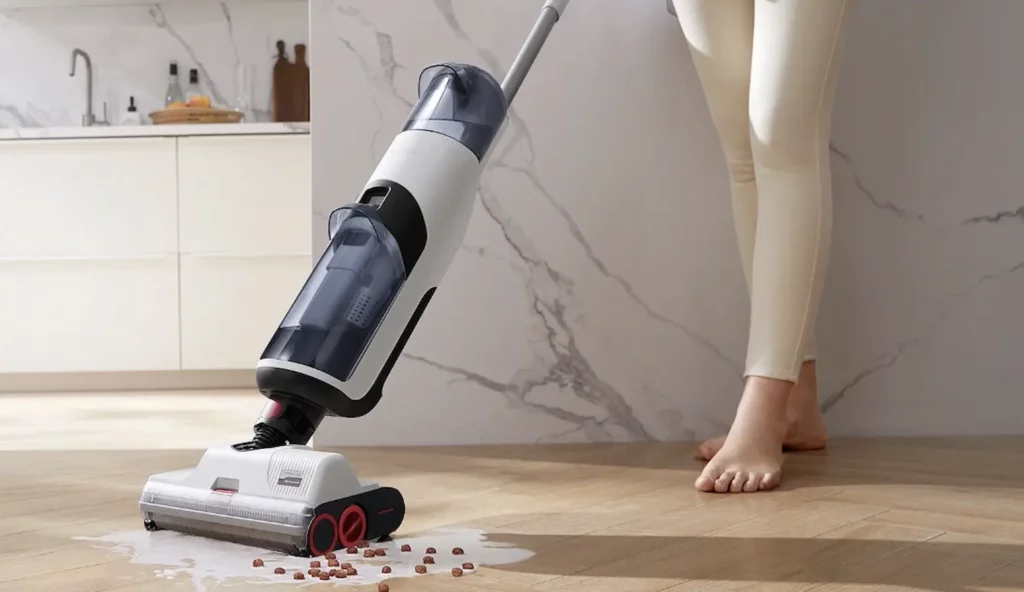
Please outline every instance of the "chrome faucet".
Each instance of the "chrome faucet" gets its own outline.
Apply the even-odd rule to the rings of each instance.
[[[82,126],[87,127],[97,125],[108,125],[107,119],[107,105],[105,101],[103,104],[103,120],[97,120],[93,112],[93,75],[91,59],[87,53],[79,48],[76,48],[72,51],[70,76],[74,77],[76,73],[77,58],[81,56],[85,64],[86,70],[86,111],[82,117]]]

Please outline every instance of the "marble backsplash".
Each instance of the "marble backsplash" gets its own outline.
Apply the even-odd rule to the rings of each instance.
[[[718,433],[728,425],[740,392],[748,307],[732,227],[725,168],[684,39],[664,0],[575,1],[557,27],[515,103],[508,131],[488,168],[466,242],[388,384],[384,402],[365,419],[327,421],[318,435],[317,444],[417,444],[690,439]],[[837,99],[832,150],[836,223],[832,263],[819,324],[821,396],[834,435],[1024,433],[1021,386],[1024,286],[1024,201],[1017,163],[1024,149],[1024,83],[1019,58],[1024,52],[1024,4],[1013,0],[969,3],[958,0],[854,1],[848,46]],[[355,197],[415,101],[416,77],[422,68],[437,61],[468,61],[503,75],[544,3],[538,0],[311,0],[313,61],[331,64],[313,76],[313,117],[322,133],[312,136],[317,249],[326,241],[326,213]]]
[[[104,100],[112,125],[120,122],[133,95],[142,116],[162,107],[168,80],[168,67],[171,60],[179,63],[180,84],[187,85],[189,68],[198,68],[202,86],[217,107],[246,109],[248,121],[269,121],[271,73],[278,38],[291,45],[309,42],[308,4],[301,0],[179,0],[163,3],[82,3],[71,6],[32,7],[28,0],[25,7],[0,8],[0,127],[79,127],[85,108],[85,70],[80,60],[75,78],[70,77],[71,53],[76,46],[90,54],[94,71],[94,113],[101,119]]]

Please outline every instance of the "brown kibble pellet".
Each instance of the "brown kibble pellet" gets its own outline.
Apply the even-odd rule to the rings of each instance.
[[[453,547],[452,554],[455,555],[464,555],[464,551],[463,549],[459,547],[455,547],[454,549]]]
[[[358,572],[356,568],[352,567],[346,569],[346,572],[347,576],[354,576],[358,575]]]
[[[422,562],[424,564],[434,564],[435,562],[434,558],[433,557],[428,555],[429,556],[424,556]]]
[[[457,567],[453,568],[452,568],[451,572],[454,577],[461,577],[464,573],[462,569]]]
[[[339,579],[343,579],[347,578],[347,574],[345,570],[341,570],[339,569],[336,574],[335,577]]]
[[[390,588],[388,584],[381,582],[383,583],[379,583],[377,588],[378,592],[390,592]]]
[[[370,546],[369,542],[365,540],[358,542],[356,547],[361,548],[366,548]]]
[[[321,567],[321,562],[317,560],[314,560],[310,562],[310,567],[314,568],[318,568]]]
[[[328,562],[328,566],[331,567],[339,567],[339,562],[335,559],[330,559]]]
[[[328,573],[324,572],[321,572],[318,576],[320,580],[329,580],[331,577]]]
[[[388,574],[392,573],[392,568],[389,566],[383,566],[381,572],[384,574]]]
[[[346,563],[341,563],[340,567],[342,570],[346,570],[353,567],[351,563],[344,562]]]
[[[297,580],[301,580],[305,579],[305,575],[301,572],[295,572],[293,575],[293,579]]]
[[[333,552],[328,552],[324,554],[325,559],[331,560],[336,559],[337,555]]]
[[[414,567],[415,571],[415,572],[419,574],[423,574],[427,573],[427,567],[424,565],[418,565]]]
[[[407,544],[403,544],[401,547],[401,552],[411,552],[412,550],[411,545]]]
[[[437,552],[435,548],[433,547],[428,547],[425,552],[428,554],[436,554]]]
[[[264,561],[258,558],[253,560],[252,564],[254,568],[257,567],[263,567],[264,565]]]
[[[363,555],[363,556],[368,558],[370,557],[374,557],[376,552],[372,549],[368,548],[364,550]]]
[[[467,562],[462,564],[462,569],[465,570],[474,570],[475,568],[473,563]]]
[[[387,555],[386,550],[387,549],[379,548],[374,551],[374,555],[379,557]]]
[[[321,570],[317,568],[310,568],[307,573],[311,576],[314,577],[318,577],[318,576],[321,572]]]
[[[274,573],[278,575],[282,575],[286,573],[286,570],[282,567],[279,567],[275,568]]]
[[[357,554],[359,550],[355,547],[349,547],[345,550],[347,554]]]

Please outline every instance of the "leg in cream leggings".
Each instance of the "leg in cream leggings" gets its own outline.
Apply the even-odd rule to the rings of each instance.
[[[745,400],[756,396],[761,383],[788,397],[805,361],[815,360],[814,329],[828,261],[832,224],[832,207],[829,150],[830,121],[848,0],[673,0],[692,55],[728,167],[736,229],[744,273],[751,301],[750,328],[746,365],[747,384],[735,423],[721,450],[727,452],[730,440],[744,440],[743,433],[733,437],[745,415],[769,415],[775,412]],[[754,462],[764,470],[759,475],[742,457],[752,455],[731,449],[733,471],[711,464],[704,474],[716,483],[715,490],[754,490],[774,487],[781,467],[781,440],[776,460]],[[756,447],[776,447],[774,436],[760,435]],[[739,472],[744,483],[718,484],[725,476],[735,482]],[[764,424],[765,417],[747,420]]]

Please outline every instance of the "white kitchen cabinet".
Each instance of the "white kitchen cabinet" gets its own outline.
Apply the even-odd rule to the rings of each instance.
[[[311,206],[309,136],[256,137],[180,138],[179,143],[179,164],[180,262],[182,365],[183,370],[253,369],[263,350],[312,268]]]
[[[172,137],[116,140],[20,141],[0,143],[0,332],[0,372],[42,372],[164,370],[180,368],[180,345],[178,323],[176,144]]]
[[[301,288],[311,268],[309,255],[250,257],[183,255],[181,261],[182,368],[187,370],[254,369],[262,352]]]
[[[253,256],[310,253],[312,242],[311,214],[312,210],[310,144],[308,135],[281,136],[192,137],[179,139],[178,168],[180,231],[180,249],[183,255],[249,255]]]
[[[176,370],[180,369],[177,258],[173,255],[134,258],[88,259],[62,258],[0,262],[0,334],[0,373],[104,372]]]
[[[136,139],[9,141],[0,143],[0,219],[3,223],[0,239],[0,260],[51,257],[79,259],[160,256],[178,252],[176,148],[174,138],[140,138]]]

